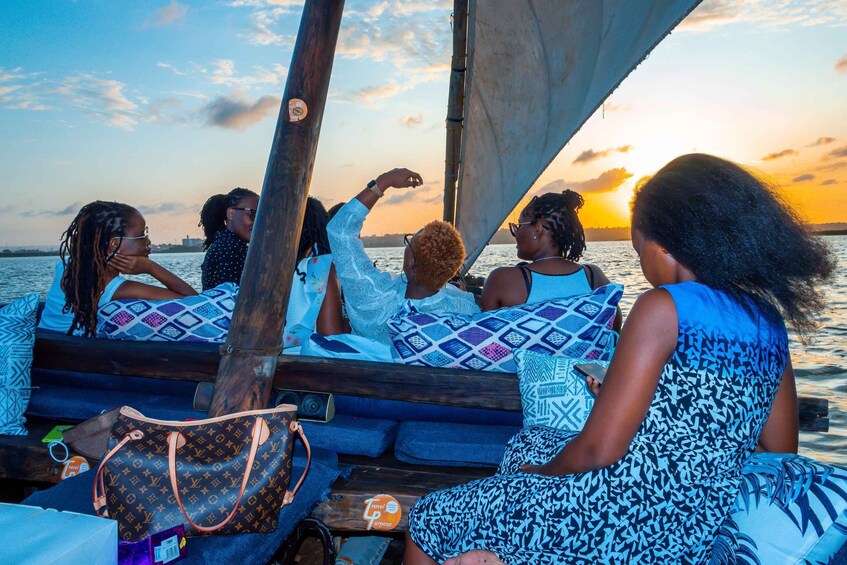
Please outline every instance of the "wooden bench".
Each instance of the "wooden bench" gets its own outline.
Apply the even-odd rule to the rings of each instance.
[[[517,378],[514,374],[420,367],[368,362],[289,356],[281,355],[274,381],[275,387],[456,406],[512,411],[521,411]],[[105,340],[88,340],[56,334],[38,333],[35,347],[34,368],[100,373],[122,376],[141,376],[213,383],[219,361],[218,346],[211,344],[173,344],[153,342],[128,342]],[[337,480],[328,499],[317,507],[313,514],[332,528],[341,531],[362,531],[367,526],[363,516],[366,500],[376,494],[391,494],[400,504],[405,514],[394,532],[405,531],[407,510],[423,494],[493,474],[494,468],[437,467],[408,465],[386,455],[379,458],[341,456],[340,461],[350,474]],[[41,439],[55,423],[44,421],[29,421],[30,436],[0,438],[0,478],[13,478],[57,483],[63,467],[51,459]],[[805,431],[828,431],[828,400],[804,397],[800,399],[801,428]]]

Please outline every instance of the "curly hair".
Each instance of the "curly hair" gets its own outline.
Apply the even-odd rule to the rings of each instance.
[[[258,197],[258,194],[248,189],[237,187],[226,194],[217,194],[210,197],[203,206],[200,213],[200,220],[197,227],[202,227],[205,237],[203,244],[204,250],[208,249],[214,240],[215,233],[221,229],[225,229],[226,223],[226,213],[227,209],[238,205],[243,198],[250,197]]]
[[[835,267],[833,255],[824,242],[809,232],[793,210],[784,203],[764,181],[735,163],[709,155],[690,154],[676,158],[636,189],[632,204],[632,227],[670,252],[675,259],[692,271],[698,281],[732,296],[749,311],[753,302],[771,319],[781,316],[802,336],[816,326],[815,317],[825,304],[817,285],[830,277]]]
[[[586,248],[584,229],[578,217],[578,211],[584,204],[584,200],[581,195],[571,190],[566,190],[561,193],[547,193],[543,195],[534,197],[527,206],[527,214],[532,218],[533,222],[541,222],[551,233],[554,243],[560,250],[565,259],[576,262],[581,258]]]
[[[437,220],[429,223],[411,240],[411,247],[416,261],[416,280],[425,287],[436,291],[442,288],[450,279],[456,275],[465,258],[465,249],[459,232],[449,223]]]
[[[96,332],[98,302],[106,284],[107,264],[115,252],[109,252],[109,243],[113,237],[123,237],[125,228],[133,214],[140,214],[136,209],[128,205],[116,202],[96,201],[83,206],[62,236],[60,247],[60,255],[65,268],[60,282],[66,300],[63,312],[73,312],[73,321],[67,334],[71,335],[79,327],[85,336],[93,336]]]

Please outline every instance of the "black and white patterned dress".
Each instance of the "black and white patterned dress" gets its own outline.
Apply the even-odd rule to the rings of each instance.
[[[617,463],[596,471],[559,477],[519,473],[521,464],[544,464],[577,434],[539,427],[524,429],[511,440],[496,476],[427,495],[414,506],[409,517],[410,534],[417,545],[439,562],[472,549],[489,549],[507,564],[598,563],[700,563],[708,561],[712,543],[737,493],[742,466],[754,449],[769,412],[787,362],[787,334],[783,323],[769,323],[761,316],[751,316],[726,295],[698,283],[690,282],[664,287],[673,297],[679,320],[678,344],[670,362],[665,366],[648,413],[625,456]]]
[[[201,278],[202,290],[205,291],[226,282],[240,284],[240,279],[246,260],[248,248],[248,244],[242,240],[233,232],[222,228],[215,233],[214,240],[208,249],[201,267],[202,274]]]

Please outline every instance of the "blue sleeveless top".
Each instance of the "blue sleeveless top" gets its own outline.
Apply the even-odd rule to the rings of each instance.
[[[708,564],[713,542],[737,496],[741,483],[741,469],[756,445],[768,417],[788,359],[787,333],[781,319],[769,320],[754,306],[749,313],[725,293],[693,281],[661,287],[672,296],[679,321],[676,348],[665,364],[647,414],[621,461],[594,471],[554,477],[518,472],[521,463],[542,463],[554,456],[578,433],[543,427],[526,428],[511,440],[497,475],[427,495],[412,510],[409,517],[409,533],[422,550],[440,561],[472,548],[488,548],[512,563],[571,563]]]
[[[73,321],[73,312],[63,312],[66,300],[65,295],[61,287],[61,281],[64,270],[64,264],[60,259],[55,266],[56,274],[47,295],[44,309],[37,328],[64,333],[67,333]],[[117,276],[108,283],[100,297],[98,307],[110,301],[118,287],[126,281],[123,277]],[[78,328],[73,335],[82,335],[82,330]]]
[[[535,303],[560,298],[569,298],[575,296],[579,296],[592,293],[593,287],[586,274],[590,272],[586,266],[570,274],[554,275],[540,273],[532,271],[524,266],[519,267],[523,276],[528,295],[526,300],[527,304]]]

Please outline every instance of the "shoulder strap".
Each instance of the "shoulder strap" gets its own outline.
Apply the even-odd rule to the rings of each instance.
[[[518,266],[523,278],[526,288],[527,296],[529,296],[531,289],[531,275],[527,275],[529,270],[523,266]]]
[[[595,288],[594,277],[594,273],[592,269],[591,269],[589,265],[584,265],[583,268],[586,272],[586,276],[587,276],[590,288],[593,289]]]

